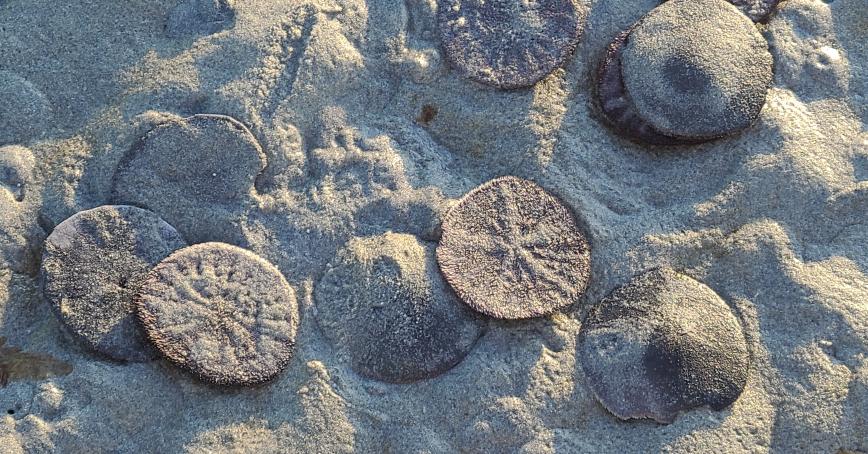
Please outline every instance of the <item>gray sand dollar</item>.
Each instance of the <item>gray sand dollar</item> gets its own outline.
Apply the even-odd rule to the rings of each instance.
[[[746,128],[757,119],[766,99],[766,93],[772,81],[772,57],[765,40],[752,21],[725,0],[670,0],[655,8],[635,25],[626,40],[620,60],[624,86],[639,116],[664,135],[693,140],[721,137]]]
[[[233,240],[243,205],[252,196],[255,178],[265,169],[266,158],[257,140],[247,128],[238,121],[226,116],[201,114],[184,119],[175,119],[156,126],[129,151],[119,166],[114,178],[113,202],[140,206],[153,210],[173,225],[191,242],[202,242],[216,240]]]
[[[9,71],[0,71],[0,145],[23,143],[41,136],[44,130],[51,124],[51,106],[49,101],[42,91],[30,82],[22,77]]]
[[[221,386],[241,386],[259,384],[271,380],[288,365],[293,353],[299,317],[295,292],[275,266],[251,252],[228,244],[211,242],[194,245],[177,251],[155,266],[146,279],[136,299],[137,313],[148,337],[166,358],[204,381]]]
[[[700,282],[667,268],[660,268],[641,274],[625,285],[617,289],[590,310],[579,335],[578,355],[590,387],[603,406],[621,419],[650,418],[662,423],[671,423],[680,412],[703,406],[719,411],[731,404],[741,395],[747,380],[750,358],[741,324],[728,305],[712,290]]]
[[[574,50],[582,33],[587,15],[587,6],[574,0],[543,0],[531,2],[516,0],[438,0],[438,19],[441,41],[449,62],[468,77],[478,82],[505,89],[531,86],[565,63]]]
[[[146,341],[134,314],[133,300],[149,270],[173,251],[186,245],[178,232],[154,213],[132,206],[102,206],[78,213],[59,224],[46,239],[43,253],[41,275],[44,296],[68,330],[94,350],[116,360],[145,361],[155,358],[156,354]]]
[[[496,318],[516,319],[545,316],[576,302],[584,293],[590,279],[590,246],[578,226],[572,211],[557,198],[529,180],[508,176],[491,180],[468,193],[447,214],[442,225],[442,235],[437,250],[437,261],[446,279],[462,300],[476,310]]]
[[[318,323],[343,358],[361,375],[386,382],[403,383],[434,377],[453,367],[467,355],[482,332],[482,323],[478,316],[460,303],[438,273],[434,255],[434,245],[419,241],[416,236],[388,232],[378,236],[354,238],[340,252],[318,284],[315,293]]]

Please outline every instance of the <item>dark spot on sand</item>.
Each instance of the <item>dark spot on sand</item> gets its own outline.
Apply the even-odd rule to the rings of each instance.
[[[416,120],[420,125],[427,126],[430,122],[434,120],[438,113],[438,106],[430,104],[425,104],[422,108],[420,113]]]

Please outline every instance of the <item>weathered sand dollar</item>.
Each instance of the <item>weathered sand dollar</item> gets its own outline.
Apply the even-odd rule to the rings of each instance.
[[[669,0],[651,11],[634,26],[627,37],[620,56],[621,72],[625,89],[639,117],[661,134],[692,141],[722,137],[746,128],[757,119],[765,102],[767,90],[772,81],[772,58],[765,40],[751,21],[734,6],[723,0]]]
[[[191,242],[203,242],[213,240],[228,240],[236,230],[244,201],[252,195],[255,178],[265,169],[266,158],[257,140],[245,126],[230,117],[204,114],[166,122],[155,127],[131,149],[119,167],[114,179],[113,198],[114,202],[140,206],[153,210],[173,225]]]
[[[667,268],[646,272],[613,292],[589,312],[579,336],[578,349],[582,366],[592,390],[604,407],[621,419],[650,418],[662,423],[671,423],[679,412],[703,406],[720,410],[730,405],[740,396],[747,381],[750,358],[741,324],[729,307],[715,292],[703,284]]]
[[[469,192],[450,211],[444,219],[441,238],[437,251],[437,260],[445,278],[463,301],[476,310],[496,318],[519,319],[548,315],[577,301],[585,292],[590,276],[590,246],[578,226],[571,210],[558,199],[533,182],[508,175],[492,180]]]
[[[24,143],[31,139],[38,137],[51,122],[51,107],[48,99],[37,87],[22,77],[9,71],[0,71],[0,145],[19,143]]]
[[[438,20],[441,39],[447,59],[466,76],[478,82],[505,89],[531,86],[565,63],[574,50],[582,33],[587,15],[587,7],[574,0],[541,0],[532,2],[517,0],[438,0]]]
[[[252,252],[225,243],[202,243],[179,250],[158,264],[150,273],[142,286],[136,301],[137,312],[148,337],[164,356],[177,365],[204,381],[221,386],[241,386],[259,384],[271,380],[287,366],[293,354],[299,315],[295,292],[277,268]]]
[[[234,26],[235,16],[235,0],[181,0],[170,13],[166,26],[166,32],[168,36],[175,38],[188,36],[212,34]]]
[[[341,251],[317,286],[315,294],[318,323],[345,360],[361,375],[386,382],[405,383],[437,376],[459,363],[472,348],[482,331],[482,322],[476,315],[459,302],[437,271],[433,245],[421,242],[415,236],[388,232],[379,236],[355,238]]]
[[[133,300],[149,270],[173,251],[186,245],[178,232],[154,213],[131,206],[103,206],[80,212],[56,226],[45,242],[41,272],[44,294],[61,321],[71,332],[93,349],[113,359],[138,362],[153,359],[157,354],[148,344],[134,314]]]

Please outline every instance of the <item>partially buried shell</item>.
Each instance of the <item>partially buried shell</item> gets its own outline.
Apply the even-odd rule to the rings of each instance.
[[[651,418],[662,423],[671,423],[680,412],[703,406],[721,410],[734,402],[744,390],[749,370],[749,354],[741,324],[729,307],[714,291],[701,283],[667,268],[646,272],[614,291],[590,311],[581,329],[578,344],[579,359],[591,389],[605,408],[620,418]]]
[[[483,321],[457,300],[437,271],[434,256],[434,245],[420,241],[415,236],[388,232],[381,235],[352,239],[333,261],[329,270],[318,284],[315,293],[318,323],[344,359],[361,375],[390,383],[407,383],[436,376],[452,368],[466,356],[482,333]]]
[[[772,80],[772,58],[765,40],[751,21],[735,7],[723,0],[670,0],[654,9],[627,31],[619,35],[610,46],[598,72],[597,87],[598,104],[606,120],[618,131],[631,139],[652,144],[664,145],[697,143],[733,134],[746,128],[756,121],[765,102],[767,90]]]
[[[146,361],[156,357],[156,352],[148,343],[135,317],[133,301],[150,269],[173,251],[187,245],[175,229],[152,212],[131,206],[102,206],[89,210],[79,212],[58,225],[45,241],[41,271],[43,293],[62,323],[80,340],[94,350],[116,360],[133,361]]]

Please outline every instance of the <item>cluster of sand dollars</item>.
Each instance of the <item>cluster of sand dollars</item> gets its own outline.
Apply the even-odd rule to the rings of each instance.
[[[159,124],[137,143],[119,165],[112,187],[113,204],[77,213],[57,226],[45,242],[41,272],[45,296],[70,332],[96,351],[120,361],[146,361],[162,356],[208,383],[227,386],[260,384],[272,379],[290,363],[300,318],[295,292],[277,268],[251,252],[213,239],[230,237],[267,159],[255,137],[239,121],[220,115],[196,115]],[[314,291],[316,320],[343,360],[362,376],[395,384],[435,377],[460,363],[484,333],[485,316],[513,320],[547,316],[582,300],[591,280],[591,247],[572,210],[554,195],[529,180],[508,176],[494,179],[469,192],[445,215],[437,245],[400,232],[353,238],[335,256]],[[695,143],[743,130],[758,118],[771,77],[771,56],[753,21],[765,19],[776,1],[734,2],[742,11],[722,0],[669,0],[614,40],[598,72],[598,101],[604,117],[627,137],[653,144]],[[712,289],[670,269],[655,269],[638,276],[590,308],[579,337],[580,362],[594,393],[605,407],[620,418],[648,417],[668,423],[681,411],[703,405],[721,410],[737,399],[746,384],[749,356],[741,325],[728,306]],[[443,46],[450,63],[475,81],[506,89],[529,87],[566,62],[579,40],[588,11],[573,0],[548,0],[534,3],[443,0],[437,10]],[[166,29],[173,35],[212,33],[234,22],[233,1],[189,0],[177,6]]]
[[[732,134],[749,127],[758,118],[772,80],[772,57],[754,22],[764,22],[774,10],[778,0],[669,0],[659,6],[617,37],[609,47],[598,71],[596,98],[601,115],[617,132],[632,140],[653,145],[693,144]],[[503,89],[523,88],[533,85],[567,62],[579,42],[588,13],[586,5],[570,0],[547,0],[538,2],[442,0],[438,4],[438,22],[445,55],[452,65],[472,80]]]
[[[366,377],[393,383],[407,383],[436,376],[459,364],[485,330],[481,313],[495,318],[518,319],[546,316],[581,300],[590,280],[591,249],[571,210],[555,196],[529,180],[502,176],[469,192],[445,216],[439,245],[427,243],[412,235],[395,233],[351,239],[339,253],[315,288],[318,323],[353,370]],[[206,382],[227,386],[253,385],[269,381],[288,365],[293,353],[299,318],[295,292],[277,268],[251,252],[223,243],[209,242],[187,246],[180,233],[151,211],[127,205],[107,205],[77,213],[57,226],[45,242],[41,274],[45,296],[70,332],[97,352],[120,361],[148,361],[161,355]],[[645,273],[591,308],[580,335],[580,357],[591,386],[602,404],[620,418],[649,417],[669,423],[679,411],[705,405],[720,409],[735,401],[746,383],[749,356],[739,321],[720,298],[706,286],[666,268]]]

